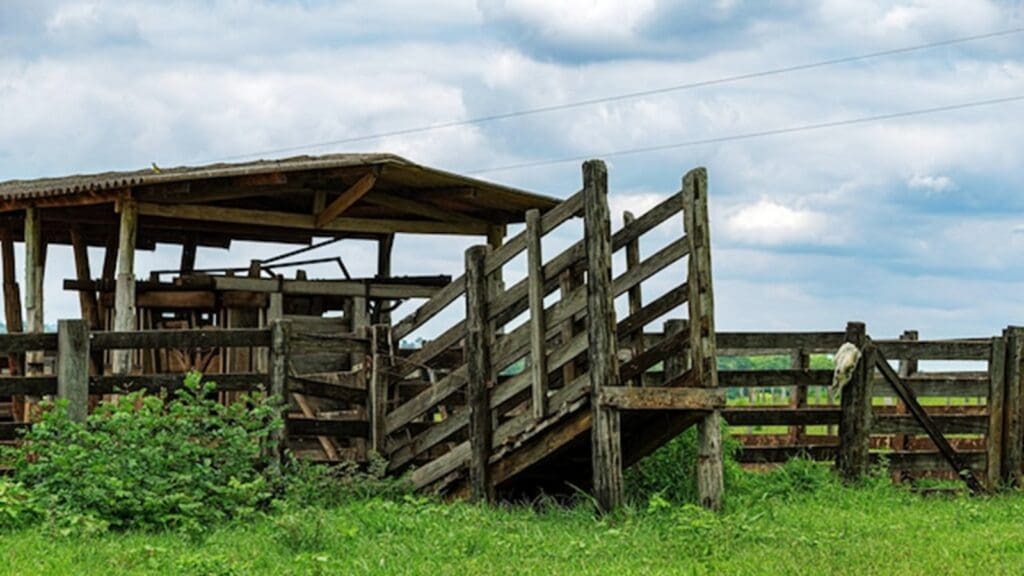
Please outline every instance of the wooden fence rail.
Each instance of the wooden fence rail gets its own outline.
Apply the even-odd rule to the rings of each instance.
[[[290,384],[289,359],[292,352],[307,347],[339,353],[369,353],[369,338],[363,334],[332,334],[328,340],[312,334],[292,334],[291,320],[274,320],[267,329],[191,330],[154,330],[111,332],[90,332],[84,320],[59,320],[57,333],[0,334],[0,355],[29,352],[48,353],[56,357],[56,374],[51,376],[0,376],[0,396],[25,395],[39,397],[50,396],[67,401],[69,418],[84,422],[88,413],[90,396],[145,390],[152,393],[178,390],[183,384],[184,374],[90,374],[89,357],[91,351],[116,350],[243,348],[262,348],[267,350],[267,371],[254,373],[228,373],[211,375],[220,391],[263,391],[279,399],[286,426],[271,439],[278,453],[289,436],[368,436],[367,421],[357,418],[324,420],[286,417]],[[322,382],[299,380],[292,389],[299,391],[310,391],[329,397],[343,392],[347,400],[353,389]],[[0,423],[0,441],[15,440],[31,423]]]

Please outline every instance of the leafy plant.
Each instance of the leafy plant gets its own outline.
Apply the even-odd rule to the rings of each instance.
[[[186,375],[183,387],[172,397],[137,392],[120,396],[115,402],[101,403],[83,425],[69,420],[64,403],[47,406],[39,422],[33,426],[13,455],[14,478],[45,508],[60,517],[92,519],[106,524],[113,529],[199,529],[210,522],[243,516],[268,503],[274,490],[266,448],[270,432],[283,426],[272,401],[261,395],[249,396],[227,406],[213,400],[215,383],[203,382],[199,373]]]
[[[636,502],[648,502],[652,496],[656,494],[665,501],[678,504],[698,502],[696,482],[697,444],[697,430],[695,425],[625,471],[626,490],[629,497]],[[730,493],[730,488],[738,482],[742,472],[734,457],[740,445],[728,433],[724,422],[722,429],[725,491],[726,496]]]

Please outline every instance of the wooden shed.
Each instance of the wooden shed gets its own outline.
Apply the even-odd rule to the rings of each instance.
[[[527,209],[548,210],[558,204],[555,199],[420,165],[391,154],[339,154],[192,167],[164,168],[0,182],[0,238],[2,245],[5,315],[9,332],[43,331],[43,287],[47,245],[62,244],[74,247],[75,270],[57,271],[65,289],[79,297],[82,314],[93,330],[225,327],[263,327],[274,317],[290,316],[313,330],[355,330],[372,323],[389,321],[388,311],[403,298],[428,298],[452,279],[445,276],[404,276],[392,270],[391,257],[395,234],[479,235],[494,247],[501,244],[507,224],[522,222]],[[177,372],[192,368],[214,373],[260,368],[258,355],[242,350],[115,352],[94,356],[92,371],[119,374]],[[230,249],[234,240],[298,245],[286,253],[269,248],[265,257],[230,268],[197,271],[195,264],[197,246]],[[306,258],[304,251],[347,239],[375,242],[378,247],[376,275],[354,278],[338,257]],[[136,279],[135,250],[153,250],[158,243],[181,246],[180,265]],[[40,374],[48,369],[41,352],[9,360],[8,374]],[[324,373],[351,368],[347,359],[336,356],[308,359],[304,372]],[[308,278],[300,267],[332,260],[339,264],[335,278]],[[17,285],[13,243],[25,242],[25,286]],[[87,256],[87,247],[105,248],[102,270],[93,270]]]

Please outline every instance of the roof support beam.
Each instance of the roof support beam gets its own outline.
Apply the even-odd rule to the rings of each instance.
[[[315,228],[323,228],[343,214],[343,213],[371,190],[376,182],[377,176],[373,171],[365,175],[334,200],[315,216]]]
[[[466,235],[487,235],[489,227],[484,225],[410,220],[347,218],[337,218],[318,228],[313,215],[283,212],[221,207],[212,208],[206,205],[173,205],[139,202],[138,207],[139,215],[143,216],[228,224],[240,224],[252,226],[267,226],[286,229],[330,232],[335,233],[362,233],[377,234],[400,233]]]
[[[462,223],[470,223],[486,225],[490,223],[477,218],[443,209],[433,204],[380,191],[376,191],[365,198],[366,202],[399,210],[410,214],[422,216],[443,222]]]

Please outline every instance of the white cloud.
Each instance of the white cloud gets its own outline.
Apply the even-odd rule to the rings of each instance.
[[[935,176],[916,174],[907,180],[907,185],[910,189],[917,190],[924,190],[931,193],[940,193],[958,189],[956,184],[949,176]]]
[[[724,231],[729,237],[745,243],[774,245],[778,244],[812,242],[824,242],[827,228],[827,220],[824,215],[810,210],[805,210],[783,205],[767,199],[762,199],[756,203],[743,206],[725,220]]]

